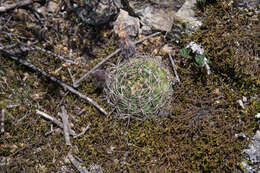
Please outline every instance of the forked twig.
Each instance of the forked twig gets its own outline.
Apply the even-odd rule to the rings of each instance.
[[[41,111],[37,110],[36,109],[36,114],[37,114],[47,119],[48,120],[52,121],[52,122],[58,126],[63,129],[64,128],[63,123],[62,123],[58,120],[56,118],[52,117],[47,114]],[[73,136],[77,135],[76,134],[73,130],[69,129],[69,134]]]
[[[57,83],[63,87],[67,89],[71,92],[83,99],[87,101],[93,105],[100,111],[104,114],[107,115],[107,112],[102,108],[94,101],[90,98],[82,94],[78,91],[72,87],[58,79],[51,75],[47,72],[46,72],[40,68],[22,59],[15,56],[11,55],[4,51],[8,56],[10,58],[17,61],[22,64],[34,70],[39,72],[43,75],[47,77],[51,80]]]
[[[79,88],[80,82],[81,82],[89,75],[92,73],[98,68],[105,62],[110,59],[110,58],[114,56],[121,51],[121,48],[116,49],[112,54],[111,54],[104,59],[89,71],[78,80],[73,84],[73,87],[77,88],[78,86]],[[139,40],[133,43],[135,44],[135,45],[140,43],[150,38],[160,34],[162,32],[158,32],[154,33]]]

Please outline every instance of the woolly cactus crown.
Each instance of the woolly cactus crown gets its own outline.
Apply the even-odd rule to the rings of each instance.
[[[141,55],[136,58],[131,59],[128,61],[110,68],[108,73],[109,79],[106,86],[105,90],[106,98],[111,107],[116,109],[117,113],[119,117],[124,119],[129,117],[137,119],[145,119],[149,118],[153,115],[157,115],[160,110],[170,99],[170,95],[172,91],[170,83],[169,73],[167,69],[163,68],[160,62],[154,58],[148,57],[150,56]]]

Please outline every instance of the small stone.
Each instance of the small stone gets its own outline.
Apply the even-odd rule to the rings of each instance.
[[[124,11],[125,10],[120,10],[120,11],[119,15],[117,19],[114,23],[114,32],[118,34],[119,30],[119,27],[117,27],[121,24],[122,25],[122,29],[128,34],[126,35],[137,37],[140,32],[140,23],[138,18],[134,18],[134,17],[128,15],[128,12]]]
[[[237,104],[238,103],[240,107],[244,109],[245,107],[242,100],[237,100]]]
[[[243,95],[242,100],[243,102],[247,102],[247,98],[244,96]]]
[[[52,1],[51,0],[48,4],[48,11],[52,13],[56,12],[56,11],[58,8],[58,4],[56,2]]]
[[[187,0],[183,5],[178,11],[176,14],[177,18],[181,21],[185,22],[190,30],[195,30],[199,28],[202,24],[202,22],[196,19],[195,14],[194,8],[196,7],[196,0]]]
[[[235,134],[235,137],[239,139],[246,139],[246,135],[243,133],[238,133],[240,134]]]
[[[255,118],[260,119],[260,113],[257,113],[255,116]]]
[[[170,45],[166,44],[161,48],[160,52],[162,55],[166,55],[172,51],[172,48],[168,46]]]

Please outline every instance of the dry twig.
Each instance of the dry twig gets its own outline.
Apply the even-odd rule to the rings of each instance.
[[[68,156],[68,157],[71,162],[74,166],[75,167],[76,167],[79,172],[82,173],[89,173],[89,171],[87,171],[86,167],[82,166],[81,165],[73,156],[69,151]]]
[[[5,109],[2,109],[1,123],[1,133],[4,133],[5,129],[4,128],[5,114]]]
[[[22,59],[12,55],[8,54],[8,52],[2,51],[7,54],[9,58],[10,58],[17,61],[22,64],[34,70],[39,72],[43,75],[47,77],[51,80],[57,83],[63,87],[67,89],[71,92],[75,94],[81,98],[87,101],[93,105],[100,111],[104,114],[107,115],[107,112],[102,108],[94,101],[90,98],[82,94],[78,91],[72,87],[58,79],[51,75],[47,72],[46,72],[40,68]]]
[[[0,13],[5,12],[9,10],[17,8],[28,5],[34,2],[31,0],[26,0],[22,1],[20,0],[17,2],[6,6],[0,7]]]
[[[64,106],[61,107],[62,111],[61,117],[63,122],[63,128],[64,134],[66,145],[72,146],[71,145],[70,139],[69,135],[69,131],[70,127],[69,125],[67,112]]]
[[[52,121],[52,122],[58,126],[63,129],[64,127],[62,123],[58,120],[56,118],[52,117],[45,113],[41,111],[37,110],[36,109],[36,114],[37,114],[47,119],[48,120]],[[74,131],[70,129],[69,130],[69,134],[73,136],[75,136],[76,135]]]
[[[110,58],[114,56],[121,51],[121,48],[116,49],[112,54],[111,54],[104,59],[94,67],[88,72],[84,75],[72,85],[76,88],[79,87],[80,83],[81,82],[89,75],[92,73],[98,68],[105,62],[110,59]],[[157,33],[152,34],[141,39],[133,43],[135,44],[135,45],[144,41],[150,38],[160,34],[160,32],[155,32]]]
[[[174,61],[170,53],[168,51],[169,58],[171,62],[173,70],[175,74],[177,82],[180,82],[180,79],[177,73],[177,72]]]

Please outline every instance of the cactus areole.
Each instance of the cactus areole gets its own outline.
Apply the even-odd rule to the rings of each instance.
[[[109,70],[108,77],[109,75],[109,80],[107,80],[105,91],[107,101],[112,108],[116,109],[118,116],[123,119],[128,118],[141,119],[141,120],[150,118],[154,115],[156,116],[163,107],[169,102],[171,97],[172,89],[170,82],[170,77],[168,70],[164,68],[160,61],[148,56],[143,55],[136,58],[131,59],[128,61],[112,67]]]

